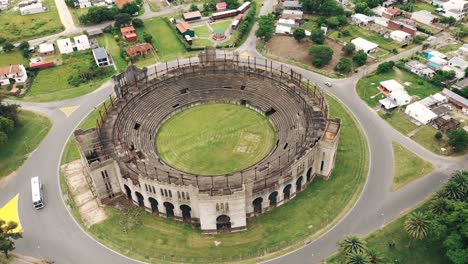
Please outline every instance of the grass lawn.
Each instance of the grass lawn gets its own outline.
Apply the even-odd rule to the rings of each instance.
[[[392,190],[396,190],[404,186],[412,181],[428,174],[434,170],[434,166],[420,157],[410,151],[398,143],[392,142],[393,153],[394,163],[394,170]]]
[[[456,50],[462,46],[462,44],[455,43],[457,44],[449,44],[443,47],[438,49],[438,51],[442,53],[446,53]]]
[[[214,44],[213,42],[207,39],[193,39],[192,43],[192,47],[198,47],[213,46]]]
[[[271,150],[276,140],[275,130],[266,117],[246,107],[229,104],[207,104],[188,109],[178,113],[165,122],[157,132],[155,146],[162,159],[169,164],[181,170],[202,175],[214,175],[232,173],[250,167],[264,158]]]
[[[61,23],[57,9],[53,0],[44,0],[42,5],[48,8],[48,11],[42,13],[22,16],[19,11],[10,10],[6,12],[0,12],[0,25],[2,25],[2,30],[0,30],[0,37],[2,37],[13,43],[54,34],[63,31],[64,27]]]
[[[52,125],[51,121],[46,117],[40,115],[26,110],[21,110],[19,114],[19,119],[21,124],[19,128],[15,130],[15,134],[10,137],[7,144],[2,146],[0,149],[0,178],[8,175],[19,168],[27,158],[29,153],[37,147],[48,133]]]
[[[214,30],[218,29],[225,30],[225,32],[232,23],[233,21],[233,19],[224,19],[218,22],[212,23],[210,25],[213,29]]]
[[[381,117],[384,119],[397,130],[405,135],[418,128],[418,127],[407,118],[406,115],[402,109],[398,109],[394,111],[386,114],[381,114]]]
[[[128,63],[120,56],[120,52],[121,50],[118,44],[115,40],[113,36],[110,34],[103,34],[105,35],[97,38],[98,42],[101,47],[105,47],[107,51],[111,54],[113,61],[119,71],[124,71],[127,67]]]
[[[210,37],[208,36],[212,33],[210,29],[205,25],[203,26],[195,27],[193,28],[195,32],[196,36],[201,37]]]
[[[26,68],[29,62],[22,56],[21,52],[16,49],[14,49],[14,50],[10,52],[6,52],[0,51],[0,67],[5,66],[7,66],[11,64],[21,64],[25,65]]]
[[[144,21],[144,28],[146,32],[150,33],[153,37],[153,46],[157,49],[158,56],[161,61],[167,61],[175,59],[179,57],[184,57],[187,53],[183,45],[180,43],[175,34],[164,21],[160,18],[152,18]]]
[[[375,108],[378,104],[378,100],[379,100],[385,97],[381,95],[376,97],[375,95],[379,93],[378,87],[380,82],[385,80],[394,79],[402,84],[406,82],[412,83],[410,86],[404,86],[409,95],[418,97],[413,99],[419,100],[424,98],[430,95],[440,92],[440,89],[434,85],[428,82],[423,80],[416,75],[402,70],[397,69],[390,72],[385,73],[381,74],[372,73],[359,81],[357,85],[357,94],[370,106]],[[374,98],[371,96],[375,96]]]
[[[68,83],[68,77],[81,73],[81,71],[88,70],[91,64],[96,64],[90,51],[74,52],[73,55],[64,55],[62,65],[46,69],[39,71],[37,76],[34,81],[26,96],[20,100],[41,102],[54,101],[68,99],[84,95],[93,91],[109,79],[110,76],[114,73],[114,69],[111,67],[106,67],[107,74],[101,77],[89,81],[76,87],[73,86]]]
[[[351,36],[342,37],[338,37],[339,30],[335,30],[329,34],[330,38],[339,40],[345,42],[350,42],[353,38],[361,37],[369,41],[373,42],[377,44],[382,48],[388,50],[392,50],[399,47],[399,44],[392,40],[384,38],[383,36],[373,32],[367,30],[361,27],[353,26],[349,25],[342,28],[340,31],[348,30]]]
[[[425,148],[437,154],[442,155],[447,155],[452,154],[445,151],[440,150],[443,148],[447,149],[448,147],[447,138],[444,134],[444,138],[440,140],[435,139],[435,135],[438,130],[431,126],[426,126],[421,127],[414,136],[411,137],[412,139],[421,145]],[[467,151],[463,152],[466,153]]]
[[[413,3],[414,9],[414,11],[426,10],[430,12],[434,12],[437,8],[437,7],[432,5],[425,2],[419,1],[415,1],[417,2]]]
[[[82,25],[79,20],[79,16],[83,15],[88,13],[88,8],[70,8],[70,7],[68,8],[72,16],[73,21],[75,25]]]
[[[367,246],[380,252],[383,256],[385,258],[383,263],[416,263],[433,264],[450,263],[450,261],[446,258],[444,249],[440,242],[432,241],[429,239],[412,241],[410,244],[410,239],[406,232],[403,229],[403,225],[407,215],[405,215],[390,223],[384,227],[372,233],[366,238]],[[345,254],[340,253],[328,259],[327,263],[332,264],[345,263]],[[389,247],[389,243],[394,243],[395,247],[393,248]],[[421,210],[421,208],[414,210],[417,211]]]
[[[356,122],[342,106],[333,99],[328,99],[331,113],[331,117],[338,117],[342,119],[342,128],[337,158],[336,167],[330,180],[324,181],[317,179],[303,192],[298,194],[293,200],[277,209],[256,218],[249,219],[247,231],[238,233],[214,235],[210,236],[202,235],[198,229],[194,229],[189,225],[153,216],[137,208],[133,209],[129,217],[113,208],[106,208],[109,218],[102,223],[94,225],[89,228],[90,233],[100,241],[126,255],[150,263],[159,263],[165,260],[172,260],[180,262],[208,262],[235,261],[239,259],[251,259],[256,256],[285,247],[296,248],[303,245],[303,239],[309,239],[318,232],[322,233],[341,217],[345,210],[350,208],[357,198],[364,184],[367,175],[368,153],[368,148],[363,134]],[[129,229],[128,235],[123,232],[123,224]],[[215,241],[221,242],[215,247]]]

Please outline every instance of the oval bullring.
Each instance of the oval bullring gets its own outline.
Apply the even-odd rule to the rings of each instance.
[[[96,129],[74,131],[88,174],[92,177],[96,195],[104,204],[123,194],[136,204],[161,217],[173,218],[198,225],[203,233],[233,232],[247,229],[247,218],[261,214],[285,203],[305,188],[317,176],[328,178],[333,170],[339,137],[340,121],[328,119],[328,108],[323,94],[316,88],[311,89],[308,81],[292,70],[268,61],[244,61],[236,53],[228,58],[208,49],[197,58],[172,68],[163,66],[139,69],[131,65],[126,72],[114,77],[115,91],[118,99],[111,99],[111,106],[101,113],[102,118]],[[242,169],[225,174],[195,173],[189,169],[178,169],[166,162],[158,153],[156,135],[161,126],[183,111],[205,104],[229,104],[254,110],[270,122],[276,134],[272,148],[256,162]],[[249,148],[242,144],[235,148],[242,152]],[[257,140],[256,134],[247,135],[247,140]]]

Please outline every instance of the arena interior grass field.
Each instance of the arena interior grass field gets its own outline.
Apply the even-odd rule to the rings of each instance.
[[[161,158],[171,166],[183,171],[201,175],[213,175],[230,173],[250,167],[264,158],[271,150],[276,140],[276,134],[272,125],[265,116],[244,106],[229,104],[206,104],[187,109],[178,113],[165,122],[157,132],[155,143],[156,148]]]

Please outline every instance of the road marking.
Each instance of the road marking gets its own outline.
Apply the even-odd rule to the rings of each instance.
[[[67,117],[68,117],[76,110],[80,107],[79,104],[78,106],[74,106],[59,108],[66,116]]]
[[[19,194],[18,194],[14,197],[1,208],[0,209],[0,219],[1,219],[7,222],[12,221],[17,222],[18,224],[17,228],[13,231],[18,231],[16,232],[22,231],[22,227],[20,221],[18,213],[18,204]]]

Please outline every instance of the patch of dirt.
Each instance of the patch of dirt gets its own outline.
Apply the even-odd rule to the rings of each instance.
[[[308,53],[310,47],[315,44],[307,39],[302,40],[301,42],[297,42],[292,36],[281,36],[277,35],[272,37],[266,44],[268,53],[275,56],[289,60],[291,60],[305,64],[309,66],[314,69],[328,72],[333,74],[335,73],[334,68],[340,59],[345,56],[342,51],[342,46],[340,43],[327,39],[324,44],[328,46],[333,49],[334,53],[332,59],[329,64],[321,68],[317,68],[312,66],[310,57]]]

